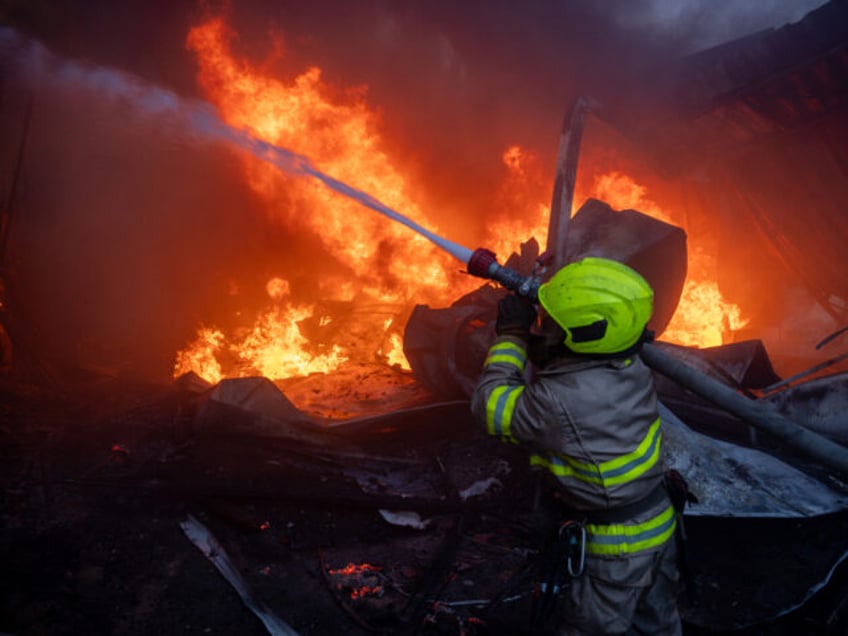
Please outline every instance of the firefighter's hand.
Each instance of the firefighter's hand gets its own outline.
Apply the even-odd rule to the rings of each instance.
[[[515,294],[509,294],[500,300],[498,307],[498,314],[495,326],[495,330],[498,336],[508,335],[528,340],[531,326],[536,321],[537,310],[529,299]]]

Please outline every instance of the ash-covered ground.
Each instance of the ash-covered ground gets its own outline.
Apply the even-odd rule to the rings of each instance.
[[[547,490],[527,468],[520,451],[481,434],[460,402],[403,408],[324,433],[302,427],[269,438],[266,423],[232,409],[225,417],[198,419],[207,398],[180,385],[152,387],[110,377],[61,392],[4,381],[1,418],[3,503],[0,536],[0,631],[12,634],[264,634],[266,629],[215,567],[188,539],[179,525],[192,515],[212,532],[258,600],[302,635],[387,633],[480,634],[550,633],[550,624],[534,629],[530,623],[542,549],[557,517]],[[848,573],[831,561],[848,528],[848,516],[842,513],[813,519],[763,520],[688,518],[690,555],[700,603],[694,607],[681,595],[686,634],[837,634],[846,624]],[[807,601],[803,580],[828,582]]]

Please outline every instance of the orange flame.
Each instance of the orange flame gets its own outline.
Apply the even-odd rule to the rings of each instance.
[[[411,370],[409,363],[403,351],[403,340],[401,334],[391,329],[395,321],[393,317],[384,322],[384,329],[388,337],[381,347],[378,353],[383,360],[390,366],[407,371]]]
[[[196,54],[200,69],[198,81],[231,126],[248,129],[255,136],[310,157],[322,171],[369,194],[438,234],[438,229],[412,201],[410,187],[392,163],[379,137],[377,117],[366,107],[361,90],[348,92],[346,101],[333,100],[322,81],[320,69],[311,67],[288,84],[265,75],[245,60],[236,59],[230,48],[231,34],[221,18],[215,18],[190,30],[187,44]],[[314,180],[285,178],[275,167],[246,156],[244,165],[249,185],[266,200],[273,215],[320,238],[329,253],[349,267],[365,291],[378,298],[397,300],[408,298],[441,300],[451,258],[437,250],[426,239],[330,190]],[[379,256],[389,248],[415,250],[416,259],[393,258],[382,264]]]
[[[270,304],[250,324],[226,333],[215,327],[201,326],[194,341],[176,355],[175,376],[191,370],[212,382],[226,377],[259,374],[275,379],[332,371],[348,360],[374,360],[374,356],[395,367],[409,370],[395,322],[411,301],[445,305],[480,284],[477,279],[456,276],[457,263],[420,236],[309,179],[287,177],[271,166],[247,155],[242,158],[246,182],[265,202],[271,218],[315,237],[350,274],[325,276],[316,286],[321,299],[311,303],[295,302],[287,279],[273,276],[266,286]],[[309,157],[320,170],[365,192],[438,234],[438,227],[415,205],[413,187],[396,167],[379,134],[379,118],[366,106],[363,87],[341,93],[324,85],[319,68],[308,68],[288,83],[272,77],[231,50],[232,34],[222,18],[212,18],[190,30],[186,45],[197,55],[199,84],[227,122],[265,140]],[[534,152],[513,144],[501,155],[506,175],[494,198],[501,222],[488,224],[484,243],[504,260],[522,241],[534,237],[543,242],[547,227],[550,181]],[[664,338],[672,342],[702,346],[721,343],[726,334],[742,325],[739,308],[723,301],[714,282],[716,268],[699,252],[692,250],[684,295]],[[591,194],[617,208],[635,208],[662,220],[669,220],[659,206],[647,198],[645,189],[623,174],[609,173],[598,179]],[[333,329],[339,318],[323,308],[330,302],[382,308],[369,314],[392,314],[381,323]],[[320,343],[303,331],[306,322],[324,332]]]
[[[249,130],[255,136],[310,157],[322,171],[365,192],[431,230],[439,231],[412,201],[411,189],[382,146],[376,116],[365,106],[362,89],[349,91],[341,98],[332,98],[318,68],[309,68],[288,84],[267,75],[232,52],[230,45],[233,35],[221,18],[213,18],[190,30],[186,44],[197,56],[200,84],[230,126]],[[446,302],[457,289],[471,289],[474,283],[455,279],[456,262],[417,234],[308,179],[286,177],[275,168],[246,155],[242,160],[248,185],[266,201],[271,217],[320,239],[328,252],[351,271],[350,278],[324,280],[319,284],[322,300],[360,301],[399,305],[410,302]],[[335,345],[320,353],[303,334],[297,324],[313,315],[314,307],[289,303],[271,307],[258,318],[246,334],[224,336],[220,331],[199,331],[197,339],[178,355],[176,374],[191,369],[208,380],[218,380],[223,375],[259,372],[274,379],[331,370],[356,353],[348,346]],[[383,350],[372,349],[389,364],[408,369],[399,335],[387,333],[391,320],[383,325]],[[243,363],[241,369],[223,369],[219,359],[225,351]],[[272,300],[289,293],[289,289],[269,290]]]
[[[723,299],[716,283],[716,264],[713,256],[698,246],[690,247],[688,254],[687,277],[678,307],[661,337],[666,341],[686,346],[706,347],[721,345],[731,338],[733,332],[745,326],[749,321],[743,318],[740,307]],[[498,255],[509,255],[516,247],[516,238],[534,236],[542,242],[546,237],[549,209],[542,201],[549,188],[549,183],[540,177],[541,171],[534,153],[518,146],[511,146],[501,156],[508,173],[499,193],[500,204],[506,209],[516,212],[490,229],[487,245],[492,245]],[[659,205],[648,197],[646,188],[626,175],[614,171],[598,176],[586,196],[578,190],[574,197],[574,211],[587,196],[604,201],[615,209],[636,209],[654,218],[669,223],[675,222]]]
[[[271,379],[278,379],[332,371],[348,359],[342,347],[335,345],[320,351],[310,351],[310,343],[301,332],[299,323],[314,316],[314,307],[309,305],[294,305],[287,301],[289,282],[283,279],[273,277],[266,286],[269,296],[277,302],[258,317],[251,328],[236,330],[228,339],[221,330],[202,326],[194,342],[178,353],[174,372],[175,376],[191,371],[211,382],[217,382],[227,375],[247,376],[260,374]],[[226,375],[220,360],[227,357],[235,360],[233,368]]]
[[[498,255],[503,262],[510,254],[518,249],[519,243],[533,237],[544,242],[547,232],[549,204],[541,202],[541,194],[550,187],[544,178],[538,157],[534,152],[513,144],[502,153],[502,161],[507,171],[506,177],[497,193],[496,202],[503,216],[498,222],[489,226],[484,244]]]
[[[223,371],[217,357],[219,352],[224,344],[225,336],[219,329],[201,326],[194,341],[185,349],[178,352],[175,365],[174,376],[179,376],[192,371],[208,381],[217,382],[223,378]]]

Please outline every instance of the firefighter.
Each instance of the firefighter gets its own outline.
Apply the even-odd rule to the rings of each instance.
[[[538,310],[524,298],[511,294],[500,300],[495,328],[496,335],[473,395],[472,410],[490,434],[521,444],[530,454],[532,464],[550,474],[566,510],[558,531],[565,558],[554,566],[568,579],[559,595],[559,634],[682,634],[677,605],[679,575],[674,537],[678,515],[665,490],[661,451],[661,426],[652,374],[638,354],[653,310],[653,289],[636,271],[619,262],[588,256],[559,270],[538,292],[544,325],[552,323],[561,338],[551,360],[536,370],[531,380],[525,380],[528,342]]]

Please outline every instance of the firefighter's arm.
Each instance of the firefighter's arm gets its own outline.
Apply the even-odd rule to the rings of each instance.
[[[526,386],[524,376],[527,359],[527,346],[531,327],[536,318],[536,309],[527,298],[511,294],[500,299],[495,329],[497,336],[488,353],[481,378],[472,399],[472,410],[479,421],[484,422],[488,433],[510,440],[533,444],[540,441],[540,434],[545,429],[544,418],[534,394],[543,390],[534,385]]]
[[[499,336],[490,347],[484,365],[483,372],[472,396],[472,412],[478,421],[485,424],[486,430],[489,434],[511,439],[510,426],[516,403],[526,389],[524,374],[527,359],[526,342],[521,339],[509,336]]]
[[[524,373],[527,361],[526,341],[512,336],[500,336],[494,342],[488,352],[483,371],[472,397],[472,411],[477,420],[484,424],[488,433],[512,441],[520,442],[531,447],[544,446],[552,442],[548,437],[557,433],[550,427],[551,418],[551,401],[546,399],[547,390],[539,384],[525,382]]]
[[[490,434],[499,435],[504,434],[500,424],[504,411],[511,412],[517,399],[525,389],[524,375],[527,359],[527,345],[531,327],[536,318],[536,309],[529,301],[514,294],[508,294],[500,299],[495,327],[497,337],[489,349],[484,365],[483,374],[472,398],[472,410],[480,421],[486,422],[487,430]]]

